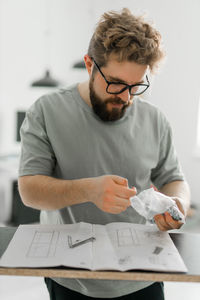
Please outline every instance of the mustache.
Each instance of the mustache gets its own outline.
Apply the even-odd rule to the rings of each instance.
[[[110,103],[117,104],[121,104],[125,106],[126,106],[129,104],[125,102],[120,98],[110,99],[110,98],[106,100],[105,103],[106,104]]]

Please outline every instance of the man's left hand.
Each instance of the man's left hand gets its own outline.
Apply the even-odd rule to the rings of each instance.
[[[166,212],[163,214],[159,214],[155,216],[154,217],[155,222],[159,229],[159,230],[164,231],[175,229],[179,229],[184,223],[180,221],[174,220],[170,214],[168,213],[170,212]],[[177,197],[172,197],[172,198],[176,203],[179,209],[184,215],[186,214],[182,203],[182,199],[181,199]]]

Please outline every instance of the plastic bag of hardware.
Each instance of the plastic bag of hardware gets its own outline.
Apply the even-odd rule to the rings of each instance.
[[[185,223],[185,217],[181,212],[176,204],[176,203],[172,198],[154,190],[155,189],[152,188],[145,190],[130,199],[131,201],[131,206],[150,223],[154,223],[154,216],[158,214],[162,214],[167,211],[168,211],[174,220],[178,220],[182,222],[183,223]]]

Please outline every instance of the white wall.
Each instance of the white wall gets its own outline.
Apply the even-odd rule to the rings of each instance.
[[[167,55],[167,59],[159,74],[154,79],[151,102],[159,106],[164,111],[171,123],[173,128],[175,144],[186,176],[191,186],[193,202],[199,203],[200,159],[194,156],[194,152],[196,144],[197,112],[200,93],[199,75],[200,63],[200,36],[199,32],[200,24],[200,0],[170,0],[166,1],[156,0],[83,0],[0,0],[0,128],[0,150],[14,147],[14,111],[21,107],[28,107],[45,90],[36,90],[29,87],[31,81],[42,75],[47,64],[50,64],[53,75],[61,80],[64,85],[87,78],[86,72],[76,72],[71,69],[72,63],[84,55],[95,24],[100,16],[104,11],[112,9],[117,10],[123,7],[128,7],[136,14],[146,12],[149,18],[155,21],[156,26],[162,34]],[[50,45],[50,53],[45,49]],[[47,6],[47,2],[52,5]]]
[[[53,76],[60,80],[62,85],[70,84],[75,81],[86,78],[86,72],[78,72],[72,69],[73,62],[82,58],[87,49],[91,28],[90,30],[92,18],[90,6],[91,0],[86,1],[44,0],[0,0],[0,59],[0,115],[1,119],[0,140],[1,153],[15,146],[15,111],[18,109],[25,109],[30,106],[32,102],[42,94],[50,90],[47,89],[30,88],[30,84],[33,80],[41,78],[45,70],[49,66]],[[84,31],[81,35],[80,32],[84,27]]]

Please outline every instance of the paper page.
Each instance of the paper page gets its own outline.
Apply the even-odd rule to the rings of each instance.
[[[151,270],[159,271],[176,272],[187,272],[187,269],[183,261],[171,239],[167,232],[158,231],[157,227],[152,225],[150,226],[138,224],[124,223],[111,223],[106,225],[107,232],[115,252],[113,256],[117,257],[118,265],[118,270],[125,271],[130,269]],[[103,255],[105,256],[108,254],[104,253]]]
[[[101,225],[94,225],[86,223],[75,223],[77,224],[54,225],[20,225],[8,247],[0,261],[0,266],[5,267],[51,267],[63,265],[69,267],[102,270],[119,270],[124,271],[132,269],[163,271],[186,272],[187,270],[181,258],[168,233],[159,231],[154,226],[150,226],[127,223],[110,223],[105,226]],[[71,242],[75,243],[95,236],[96,240],[71,248],[69,244],[69,236]]]
[[[103,225],[93,225],[93,231],[95,235],[96,239],[96,240],[93,244],[93,256],[92,269],[95,270],[117,270],[118,266],[118,257],[114,254],[116,254],[112,244],[107,233],[106,227]]]
[[[82,267],[90,269],[91,268],[92,254],[92,242],[73,248],[69,248],[69,236],[71,236],[73,241],[84,239],[92,236],[92,225],[87,223],[76,223],[78,224],[58,225],[21,225],[17,230],[7,249],[2,257],[0,261],[0,266],[11,267],[46,267],[63,265],[80,268]]]

